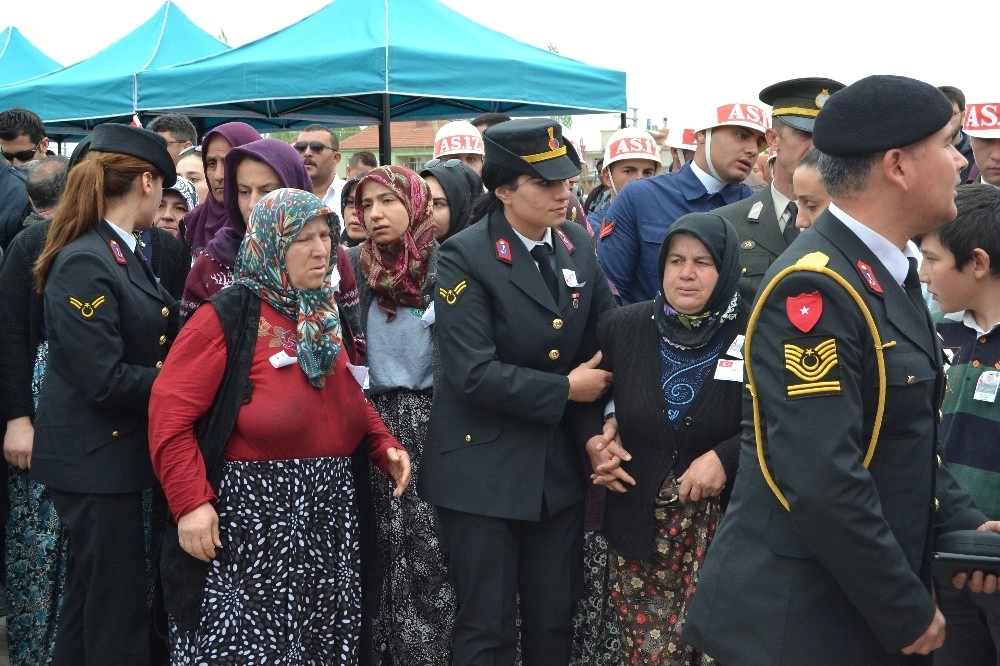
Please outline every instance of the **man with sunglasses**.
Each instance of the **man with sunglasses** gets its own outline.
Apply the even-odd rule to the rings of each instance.
[[[17,168],[27,162],[44,158],[48,147],[48,139],[45,135],[45,129],[38,115],[25,108],[11,108],[0,113],[0,154],[3,158],[0,162],[0,249],[6,250],[8,243],[21,228],[24,220],[32,211],[25,184],[25,174]]]
[[[308,126],[301,131],[292,145],[302,157],[304,164],[313,184],[313,193],[322,199],[333,210],[340,211],[340,194],[345,181],[337,173],[337,167],[341,159],[339,148],[339,138],[330,130],[319,123]]]

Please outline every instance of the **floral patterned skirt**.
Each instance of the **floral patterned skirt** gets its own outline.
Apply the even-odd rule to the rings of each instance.
[[[360,564],[356,518],[353,505],[354,487],[349,458],[334,457],[254,462],[229,461],[225,464],[217,505],[222,546],[207,575],[199,629],[186,633],[171,622],[171,665],[250,665],[287,666],[313,664],[345,666],[356,664],[361,607]]]
[[[396,390],[371,396],[372,404],[396,439],[404,446],[410,456],[412,477],[408,487],[400,498],[393,498],[389,480],[377,469],[371,470],[378,544],[376,553],[381,557],[383,576],[378,616],[373,623],[373,661],[376,666],[437,666],[451,663],[451,641],[457,602],[454,591],[448,580],[447,561],[439,544],[435,508],[418,497],[416,492],[432,397],[431,391]]]
[[[612,581],[612,602],[619,612],[624,665],[655,664],[675,666],[708,666],[715,663],[711,658],[681,641],[680,636],[708,547],[722,515],[719,498],[681,504],[676,499],[676,482],[671,472],[664,483],[656,500],[654,541],[651,557],[645,561],[625,558],[611,551],[609,559]]]

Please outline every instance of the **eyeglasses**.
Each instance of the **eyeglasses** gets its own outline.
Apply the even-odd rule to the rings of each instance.
[[[443,161],[439,158],[434,158],[425,163],[424,169],[430,169],[439,166],[443,166],[447,168],[454,168],[463,164],[462,160],[455,158],[453,158]]]
[[[193,145],[183,149],[178,155],[178,158],[186,156],[193,153],[193,154],[201,155],[202,153],[201,147]]]
[[[313,153],[320,154],[326,149],[336,152],[340,149],[325,145],[318,141],[307,142],[303,141],[300,141],[292,145],[299,153],[304,153],[307,148],[313,152]]]
[[[16,160],[20,162],[28,162],[35,156],[40,146],[41,141],[39,141],[34,148],[14,153],[9,153],[0,149],[0,155],[9,162],[12,163]]]

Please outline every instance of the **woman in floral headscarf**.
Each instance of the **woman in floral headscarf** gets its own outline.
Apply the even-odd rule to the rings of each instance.
[[[149,449],[177,526],[176,546],[161,559],[165,603],[170,618],[172,663],[299,663],[354,664],[357,659],[361,605],[358,539],[350,456],[367,436],[370,457],[401,494],[409,479],[409,459],[366,400],[347,363],[331,281],[332,240],[340,235],[335,215],[313,193],[282,188],[265,195],[252,210],[247,232],[235,260],[234,286],[217,293],[196,310],[180,334],[153,390]]]
[[[361,328],[368,341],[369,395],[373,405],[396,438],[406,447],[417,476],[431,404],[435,361],[432,339],[433,310],[432,305],[437,256],[430,189],[414,171],[398,166],[386,166],[369,171],[357,185],[354,194],[357,217],[363,221],[369,238],[347,251],[359,279]],[[413,487],[394,499],[384,478],[373,478],[376,526],[383,579],[373,581],[372,604],[378,603],[377,611],[373,609],[373,664],[451,664],[450,644],[456,601],[447,577],[447,567],[437,539],[433,507],[418,498]]]

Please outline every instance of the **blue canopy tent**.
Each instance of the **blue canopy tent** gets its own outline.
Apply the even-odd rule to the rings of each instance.
[[[136,111],[136,77],[138,73],[222,52],[229,48],[197,26],[174,4],[168,0],[151,18],[127,35],[86,60],[53,72],[0,87],[0,109],[18,106],[29,108],[43,118],[49,137],[84,134],[98,124],[109,120],[128,121]]]
[[[275,33],[222,54],[160,70],[140,72],[138,79],[138,108],[155,113],[178,112],[194,117],[237,118],[258,126],[293,128],[316,122],[345,125],[380,124],[383,160],[388,159],[389,121],[469,117],[493,110],[519,116],[625,112],[625,73],[590,66],[515,40],[472,21],[435,0],[335,0],[321,10]]]
[[[0,31],[0,86],[12,83],[54,71],[62,66],[50,58],[36,47],[15,27],[10,26]]]

